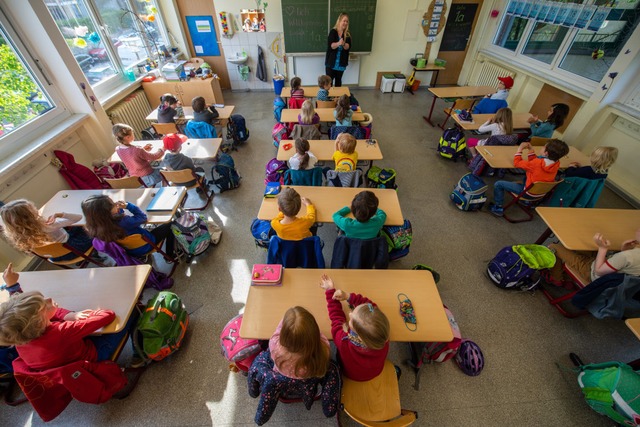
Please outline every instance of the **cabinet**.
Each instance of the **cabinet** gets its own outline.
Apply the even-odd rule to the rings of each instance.
[[[218,79],[210,78],[203,80],[199,78],[193,78],[188,81],[167,81],[160,79],[150,82],[143,82],[142,86],[151,106],[155,108],[159,105],[160,97],[166,93],[172,93],[184,106],[191,106],[192,99],[198,96],[203,96],[207,104],[224,104],[224,100]]]

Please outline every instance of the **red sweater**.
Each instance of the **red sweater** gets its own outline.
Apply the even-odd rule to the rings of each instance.
[[[26,344],[16,346],[17,351],[24,362],[32,369],[41,370],[64,366],[72,362],[84,360],[93,362],[97,361],[97,350],[91,341],[83,339],[98,329],[111,323],[115,318],[115,312],[106,310],[96,314],[92,314],[86,319],[74,321],[65,321],[64,318],[70,311],[59,307],[51,319],[51,323],[42,335]]]
[[[348,323],[340,301],[333,300],[335,289],[325,291],[331,326],[332,336],[339,355],[344,375],[350,379],[357,381],[367,381],[373,379],[382,372],[389,349],[388,341],[382,349],[376,350],[360,347],[352,344],[343,328],[343,324]],[[375,306],[375,304],[367,298],[357,294],[351,293],[348,300],[349,304],[354,307],[362,304],[371,303]]]
[[[556,161],[549,165],[546,164],[546,158],[537,158],[534,152],[530,151],[528,155],[528,160],[522,159],[522,154],[515,153],[514,158],[514,167],[526,170],[526,181],[525,188],[535,182],[550,182],[554,181],[558,170],[560,166],[560,162]]]

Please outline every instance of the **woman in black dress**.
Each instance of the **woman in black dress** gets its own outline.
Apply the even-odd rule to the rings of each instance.
[[[342,76],[348,64],[349,52],[351,45],[351,38],[349,30],[349,16],[345,13],[341,13],[338,18],[335,25],[331,30],[328,36],[327,49],[325,61],[326,74],[331,77],[333,85],[337,87],[342,86]]]

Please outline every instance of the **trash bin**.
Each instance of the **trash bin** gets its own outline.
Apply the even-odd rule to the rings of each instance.
[[[395,78],[393,86],[393,92],[397,93],[401,93],[404,92],[405,87],[406,83],[406,77],[402,74],[397,73],[399,74],[394,74],[394,78]]]
[[[285,82],[284,77],[285,76],[279,75],[275,75],[273,78],[274,91],[276,96],[280,96],[284,87]]]
[[[395,78],[394,74],[384,74],[381,79],[381,82],[380,89],[382,93],[388,93],[393,91],[393,87],[395,82]]]

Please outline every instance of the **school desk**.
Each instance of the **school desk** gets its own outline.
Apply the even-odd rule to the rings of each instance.
[[[301,112],[301,109],[283,109],[281,115],[281,121],[284,123],[298,123],[298,116]],[[336,120],[334,116],[335,108],[316,108],[315,111],[320,117],[320,122],[330,122],[335,123]],[[366,120],[361,110],[359,108],[358,111],[354,111],[352,117],[352,121],[356,122]]]
[[[625,323],[629,329],[633,332],[638,339],[640,339],[640,318],[631,318],[625,320]],[[640,358],[633,361],[626,363],[636,370],[640,369]]]
[[[197,139],[189,138],[182,146],[181,153],[190,158],[195,159],[206,159],[213,158],[217,155],[223,138]],[[143,140],[141,141],[133,141],[131,145],[142,147],[148,144],[152,145],[151,153],[163,148],[163,144],[162,140]],[[116,149],[109,159],[110,162],[122,162]]]
[[[269,339],[286,311],[291,307],[299,305],[310,311],[316,319],[321,331],[327,338],[331,339],[331,328],[324,291],[319,285],[321,276],[324,272],[332,278],[337,289],[361,294],[375,302],[388,319],[390,324],[390,341],[411,342],[447,342],[453,339],[452,331],[433,277],[429,271],[420,270],[296,269],[284,269],[282,286],[250,286],[240,334],[244,338]],[[410,332],[399,312],[399,293],[404,293],[412,302],[417,320],[417,329]],[[342,302],[346,314],[348,310],[347,303]]]
[[[332,86],[329,91],[329,98],[337,98],[343,95],[350,96],[350,91],[347,86],[337,87]],[[302,86],[304,93],[305,98],[315,98],[320,88],[317,86]],[[284,87],[280,96],[284,99],[291,97],[291,87]]]
[[[45,218],[58,212],[63,212],[83,215],[81,203],[90,196],[103,194],[108,196],[115,201],[127,201],[137,206],[144,212],[158,190],[154,188],[145,188],[143,189],[114,189],[92,190],[62,190],[55,194],[40,210],[41,215]],[[148,218],[147,223],[160,224],[171,221],[178,207],[186,194],[186,187],[168,187],[180,193],[180,197],[176,198],[176,203],[172,210],[152,212],[145,212]],[[73,225],[80,226],[86,225],[84,215],[81,220]]]
[[[358,153],[358,160],[369,161],[371,167],[373,160],[381,160],[383,157],[378,141],[374,139],[372,144],[366,142],[369,140],[357,140],[356,152]],[[316,157],[320,161],[331,161],[335,150],[335,140],[309,140],[310,150]],[[282,140],[279,145],[277,155],[277,159],[283,161],[288,161],[295,153],[295,140]],[[285,150],[284,147],[287,144],[291,144],[290,150]]]
[[[423,116],[424,120],[433,126],[436,126],[431,120],[433,111],[437,98],[468,98],[483,97],[490,93],[495,92],[495,88],[488,86],[464,86],[460,87],[456,86],[457,87],[433,88],[431,87],[427,89],[433,94],[433,99],[429,114],[428,116]],[[451,107],[452,112],[455,108],[455,102]],[[449,116],[448,114],[443,124],[448,120]],[[440,125],[441,129],[444,125]]]
[[[451,116],[454,120],[462,129],[467,130],[478,130],[480,126],[481,126],[489,120],[493,118],[494,114],[472,114],[473,122],[463,121],[459,119],[458,114],[454,113]],[[527,120],[531,117],[531,113],[513,113],[513,129],[529,129],[530,125]]]
[[[226,122],[230,117],[233,113],[235,106],[231,105],[226,105],[220,108],[215,107],[219,114],[219,117],[215,120],[220,120],[221,124],[226,124]],[[193,119],[193,108],[189,106],[183,106],[184,115],[173,117],[177,121],[185,121]],[[147,121],[157,122],[158,112],[157,108],[154,108],[151,112],[146,118]]]
[[[543,233],[536,243],[541,245],[552,232],[567,249],[583,251],[597,251],[598,247],[593,240],[593,236],[600,231],[611,243],[611,250],[619,251],[623,241],[635,238],[635,232],[640,226],[640,210],[632,209],[611,209],[577,208],[539,207],[535,210],[547,225],[548,230]]]
[[[513,162],[514,156],[519,146],[478,146],[476,148],[478,152],[487,162],[492,168],[514,168]],[[560,159],[560,168],[563,169],[569,167],[570,163],[575,162],[582,164],[590,164],[590,158],[574,147],[570,146],[570,150],[567,156]],[[544,147],[535,146],[534,149],[538,155],[543,151]],[[526,159],[529,150],[523,150],[523,159]]]
[[[426,64],[425,67],[420,67],[414,66],[412,73],[408,79],[407,78],[407,83],[406,87],[407,91],[413,95],[412,84],[409,84],[409,82],[413,83],[415,80],[415,76],[416,72],[429,72],[429,71],[433,72],[430,84],[433,87],[437,86],[437,81],[439,74],[440,70],[445,70],[445,67],[441,66],[437,66],[434,64]]]
[[[60,307],[73,311],[79,311],[87,309],[108,309],[116,312],[116,319],[111,323],[97,332],[102,333],[116,333],[121,331],[126,324],[138,300],[151,269],[151,265],[143,264],[134,266],[94,268],[61,270],[20,272],[19,282],[23,292],[39,291],[46,297],[52,298]],[[5,291],[0,291],[0,303],[7,301],[9,297],[9,293]]]
[[[283,188],[290,187],[296,190],[301,196],[309,199],[316,208],[316,222],[329,223],[333,223],[332,214],[346,206],[351,206],[351,203],[356,194],[366,190],[373,191],[379,200],[379,208],[385,211],[387,215],[385,225],[402,225],[404,221],[399,202],[396,190],[390,189],[357,188],[345,187],[324,187],[302,186],[283,186]],[[257,216],[259,219],[268,220],[275,218],[278,214],[277,197],[275,198],[264,198]],[[306,213],[306,207],[303,205],[301,209],[301,214]]]

